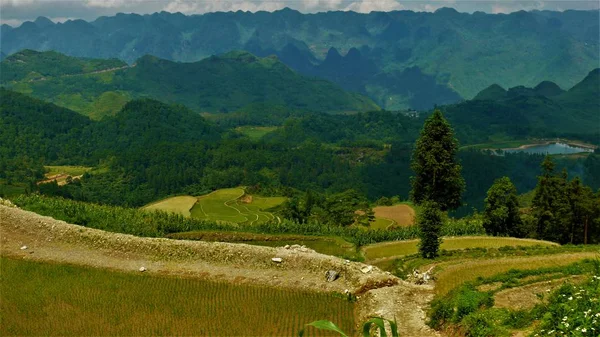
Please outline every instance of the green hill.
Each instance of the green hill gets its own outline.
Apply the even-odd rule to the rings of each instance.
[[[477,143],[483,140],[494,141],[493,137],[522,139],[532,137],[572,137],[597,143],[600,130],[600,69],[594,69],[583,80],[567,91],[563,91],[553,83],[543,82],[534,89],[521,86],[512,88],[507,91],[496,85],[488,88],[479,93],[474,100],[468,101],[458,104],[445,106],[446,114],[457,132],[459,138],[463,144]]]
[[[36,53],[25,52],[12,56],[1,63],[2,69],[12,74],[37,72],[43,74],[49,63],[53,65],[52,77],[46,77],[42,80],[32,81],[24,77],[12,76],[12,82],[4,84],[14,89],[53,102],[97,119],[115,113],[131,98],[149,97],[172,103],[180,103],[198,111],[225,112],[239,109],[249,104],[261,102],[309,111],[332,112],[360,111],[378,109],[377,105],[365,96],[347,92],[340,87],[328,81],[301,76],[290,69],[274,57],[259,58],[247,52],[232,52],[219,56],[212,56],[199,62],[189,63],[179,63],[148,56],[138,59],[134,65],[109,71],[83,73],[67,64],[82,64],[84,60],[63,56],[54,52]],[[15,61],[22,54],[29,55],[27,71],[19,71],[22,67],[20,62]],[[54,63],[46,62],[50,58]]]
[[[24,50],[2,59],[0,83],[5,84],[14,81],[38,81],[58,76],[76,75],[96,72],[125,67],[126,63],[117,59],[107,59],[109,60],[79,58],[67,56],[54,51],[40,52],[29,50]]]

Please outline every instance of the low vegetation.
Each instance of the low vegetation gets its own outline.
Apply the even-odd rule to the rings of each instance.
[[[597,329],[599,320],[593,316],[600,313],[597,294],[600,289],[597,275],[600,270],[600,262],[596,260],[583,260],[561,266],[537,266],[532,269],[524,269],[525,265],[487,277],[482,277],[466,282],[445,295],[438,296],[432,303],[429,324],[433,327],[439,329],[443,328],[452,331],[459,331],[461,335],[479,337],[510,336],[512,331],[527,329],[536,321],[541,320],[541,324],[536,327],[537,336],[544,335],[566,336],[578,331],[577,336],[595,336],[596,334],[592,328]],[[514,308],[506,307],[500,308],[494,305],[495,295],[508,289],[518,289],[541,283],[545,284],[536,295],[541,300],[529,308]],[[582,286],[577,286],[569,281],[575,275],[580,275],[590,281]],[[554,287],[549,286],[556,280]]]
[[[222,283],[193,279],[141,275],[65,265],[0,258],[2,266],[2,280],[0,287],[3,297],[0,305],[2,313],[1,335],[40,336],[139,335],[196,335],[219,336],[246,335],[275,336],[295,336],[305,323],[318,319],[329,319],[346,331],[354,331],[353,303],[342,297],[321,293]],[[304,334],[308,336],[333,336],[333,334],[308,327]]]
[[[150,210],[156,210],[180,214],[187,217],[191,215],[190,211],[197,201],[198,201],[196,197],[190,196],[177,196],[155,202],[145,206],[141,209]]]

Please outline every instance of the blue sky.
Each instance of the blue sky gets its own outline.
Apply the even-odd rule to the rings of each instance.
[[[407,10],[422,11],[434,11],[441,7],[452,7],[461,12],[483,11],[489,13],[506,13],[522,10],[554,10],[563,11],[569,9],[599,9],[599,1],[560,0],[556,1],[485,0],[481,1],[449,0],[430,1],[418,0],[406,1],[402,0],[0,0],[0,22],[16,26],[24,21],[33,20],[39,16],[45,16],[55,21],[63,22],[69,19],[84,19],[89,21],[104,15],[113,15],[120,12],[145,14],[159,11],[180,12],[187,14],[199,14],[218,11],[235,11],[239,10],[255,12],[259,10],[272,11],[288,7],[307,13],[335,10],[350,10],[366,13],[373,11]]]

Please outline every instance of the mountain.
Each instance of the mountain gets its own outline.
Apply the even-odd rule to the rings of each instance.
[[[56,76],[68,76],[86,74],[120,68],[127,67],[126,63],[117,59],[104,60],[98,59],[91,59],[71,57],[53,51],[41,52],[30,50],[24,50],[6,57],[1,64],[2,74],[0,78],[0,83],[5,84],[12,81],[37,81]]]
[[[572,137],[597,143],[600,132],[600,69],[594,69],[584,79],[568,90],[564,91],[551,82],[544,82],[532,89],[521,86],[512,88],[507,91],[496,85],[486,88],[472,100],[444,107],[446,115],[454,127],[462,143],[475,143],[485,141],[491,142],[496,137],[528,138],[533,137]]]
[[[50,52],[41,53],[25,51],[11,56],[0,64],[10,83],[4,82],[6,86],[61,105],[98,119],[107,114],[114,114],[130,99],[138,97],[150,97],[163,101],[183,104],[198,111],[221,112],[236,110],[255,102],[269,103],[308,111],[329,112],[361,111],[378,109],[377,105],[365,96],[347,92],[340,87],[328,81],[299,75],[274,57],[259,58],[247,52],[231,52],[223,55],[210,57],[198,62],[188,63],[173,62],[152,56],[141,57],[131,66],[123,67],[119,64],[111,69],[81,72],[77,64],[91,62]],[[113,61],[94,60],[95,65]]]
[[[349,12],[335,12],[304,14],[288,9],[272,12],[222,12],[187,16],[180,13],[124,14],[99,18],[93,21],[73,20],[55,24],[41,18],[15,28],[2,26],[0,38],[0,49],[8,55],[24,49],[53,50],[72,56],[102,58],[119,58],[131,64],[144,55],[151,55],[167,60],[191,62],[236,50],[245,50],[261,57],[275,55],[290,67],[305,75],[327,78],[346,88],[360,90],[385,109],[425,108],[472,98],[483,89],[495,83],[506,89],[517,86],[533,87],[545,79],[563,88],[571,87],[600,62],[598,26],[598,11],[521,11],[509,14],[461,13],[444,7],[434,13],[403,11],[361,13]],[[359,70],[334,64],[328,54],[333,47],[339,53],[339,61],[362,65]],[[403,74],[406,70],[418,68],[423,79],[418,83],[410,83]]]

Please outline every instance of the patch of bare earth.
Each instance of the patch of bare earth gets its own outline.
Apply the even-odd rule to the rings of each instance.
[[[576,275],[568,277],[534,283],[518,287],[502,290],[495,294],[494,299],[494,306],[498,308],[504,308],[518,310],[533,308],[536,304],[542,303],[543,299],[553,290],[561,286],[565,283],[580,283],[586,280],[586,276],[582,275]]]
[[[138,272],[144,266],[146,273],[212,280],[226,281],[239,284],[256,284],[281,288],[291,288],[322,292],[333,292],[344,293],[346,289],[359,297],[357,304],[358,323],[365,318],[376,315],[398,320],[401,336],[433,336],[438,335],[425,325],[425,310],[433,294],[431,288],[409,284],[376,268],[366,274],[361,271],[365,264],[345,261],[336,257],[320,254],[308,249],[299,250],[214,242],[175,240],[163,238],[145,238],[103,231],[70,224],[31,212],[0,205],[0,253],[4,256],[23,259],[73,264],[129,272]],[[326,282],[325,273],[332,269],[340,273],[340,278],[333,282]],[[272,262],[274,257],[282,258],[282,263]]]

